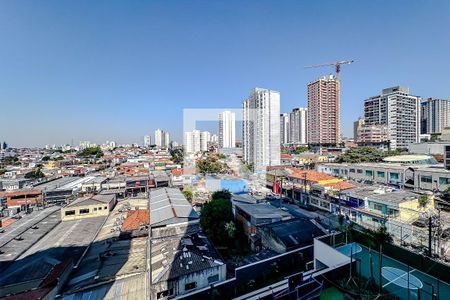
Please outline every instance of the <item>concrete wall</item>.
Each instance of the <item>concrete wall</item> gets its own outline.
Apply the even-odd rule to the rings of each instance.
[[[172,297],[182,295],[188,293],[210,286],[211,284],[220,282],[226,280],[226,264],[202,270],[198,272],[194,272],[184,276],[179,277],[172,281],[164,281],[156,283],[153,283],[151,291],[152,296],[150,297],[153,299],[157,299],[157,294],[163,291],[173,289]],[[186,290],[185,285],[194,282],[196,282],[196,286],[194,289]],[[213,282],[209,282],[207,278],[218,275],[218,280]]]
[[[317,260],[321,263],[326,265],[328,267],[337,267],[350,262],[350,258],[343,254],[338,251],[332,247],[322,242],[317,239],[314,239],[314,266],[316,270],[318,264]]]
[[[77,220],[87,218],[91,218],[96,217],[105,216],[109,215],[109,211],[112,209],[111,204],[103,203],[104,204],[87,205],[83,206],[69,207],[65,207],[61,209],[61,220],[64,221]],[[83,214],[79,212],[84,209],[89,209],[89,213],[85,213]],[[67,210],[68,211],[73,211],[76,213],[73,215],[66,215]]]

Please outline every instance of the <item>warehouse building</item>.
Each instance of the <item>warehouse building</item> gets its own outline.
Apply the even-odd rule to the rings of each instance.
[[[61,220],[63,221],[84,219],[85,218],[90,218],[102,216],[107,216],[114,207],[116,203],[116,199],[115,195],[94,195],[96,196],[79,198],[65,207],[61,209]]]

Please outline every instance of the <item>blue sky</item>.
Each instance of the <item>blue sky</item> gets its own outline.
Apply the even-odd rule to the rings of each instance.
[[[356,63],[342,68],[342,127],[345,135],[352,135],[352,123],[362,112],[362,103],[365,98],[379,93],[383,88],[396,85],[408,85],[412,93],[420,96],[450,98],[450,1],[180,1],[0,1],[0,138],[15,146],[25,146],[68,143],[81,140],[101,142],[113,139],[119,142],[141,141],[142,137],[160,127],[170,131],[177,141],[181,141],[183,108],[239,108],[251,89],[257,86],[280,90],[282,110],[287,112],[295,107],[306,106],[306,83],[320,76],[333,72],[333,68],[303,69],[306,65],[353,58]]]

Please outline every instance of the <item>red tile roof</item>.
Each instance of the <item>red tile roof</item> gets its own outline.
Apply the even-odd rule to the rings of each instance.
[[[326,184],[325,185],[334,189],[339,190],[343,190],[350,189],[355,187],[356,186],[348,182],[342,181],[341,182]]]
[[[172,175],[177,176],[181,176],[183,173],[183,169],[174,169],[171,171]]]
[[[150,221],[150,213],[148,209],[141,209],[137,210],[128,211],[127,216],[122,225],[122,231],[131,231],[139,229],[140,226],[145,225],[149,225]]]
[[[289,177],[299,179],[305,179],[306,176],[306,180],[312,182],[316,182],[326,180],[331,180],[336,178],[327,174],[315,171],[309,170],[296,170],[293,174],[289,175]]]

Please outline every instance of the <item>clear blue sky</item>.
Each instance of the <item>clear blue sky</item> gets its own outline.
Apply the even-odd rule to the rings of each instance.
[[[382,88],[395,85],[408,85],[412,93],[424,97],[432,96],[450,98],[450,1],[244,1],[0,1],[0,139],[16,146],[25,146],[68,143],[85,139],[97,142],[113,139],[122,142],[140,141],[141,137],[160,127],[169,130],[177,141],[182,139],[182,108],[239,107],[254,86],[265,87],[281,91],[281,108],[286,112],[297,106],[306,106],[306,83],[322,75],[331,73],[333,68],[303,69],[304,65],[320,63],[343,59],[355,59],[355,63],[342,69],[342,127],[345,135],[352,135],[352,123],[362,112],[362,99],[379,93]]]

